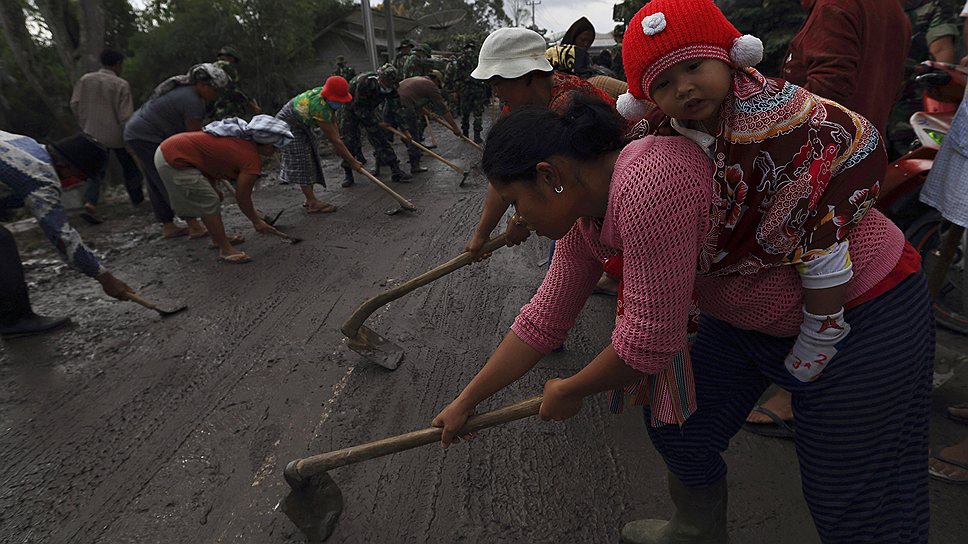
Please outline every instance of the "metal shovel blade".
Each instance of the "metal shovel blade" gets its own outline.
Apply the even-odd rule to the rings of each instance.
[[[317,543],[325,541],[333,532],[343,509],[343,500],[341,492],[333,479],[327,473],[311,476],[303,485],[293,487],[280,504],[281,510],[306,537],[308,542]]]
[[[172,309],[154,308],[163,318],[172,316],[181,312],[187,309],[187,305],[183,305]]]
[[[347,346],[355,352],[389,370],[396,370],[404,357],[404,350],[392,342],[384,338],[364,325],[361,325],[355,338],[347,338]]]

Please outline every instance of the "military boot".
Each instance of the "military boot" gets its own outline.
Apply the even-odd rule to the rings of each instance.
[[[427,172],[428,168],[420,166],[420,158],[418,157],[410,160],[410,171],[411,175],[415,175],[419,173]]]
[[[399,163],[393,163],[390,165],[392,173],[392,178],[391,178],[393,182],[404,183],[408,182],[412,180],[412,175],[403,171],[399,166]]]
[[[340,185],[345,188],[352,186],[355,182],[353,175],[353,170],[348,167],[343,167],[345,179]]]
[[[376,166],[372,169],[370,171],[371,174],[377,177],[379,177],[381,170],[382,165],[378,162],[377,162]]]
[[[621,544],[727,544],[727,486],[725,477],[711,486],[703,488],[687,488],[680,480],[670,473],[669,478],[669,489],[676,511],[670,521],[648,519],[632,521],[623,527],[620,540]]]
[[[473,141],[478,144],[479,144],[483,143],[483,139],[481,137],[480,133],[481,131],[475,129]]]

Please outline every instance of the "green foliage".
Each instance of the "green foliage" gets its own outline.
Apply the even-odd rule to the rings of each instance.
[[[161,80],[169,76],[185,72],[192,64],[214,61],[219,47],[229,44],[239,50],[244,59],[238,68],[243,90],[251,97],[256,98],[268,113],[297,91],[286,82],[299,66],[313,61],[312,39],[315,32],[333,22],[352,8],[347,0],[288,0],[284,3],[273,0],[178,0],[173,2],[158,2],[149,6],[142,17],[147,26],[144,32],[132,38],[131,48],[134,53],[126,72],[136,98],[144,100]]]

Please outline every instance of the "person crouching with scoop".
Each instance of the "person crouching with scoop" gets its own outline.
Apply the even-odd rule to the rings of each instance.
[[[173,209],[182,217],[200,217],[211,235],[214,246],[220,250],[219,261],[236,264],[250,262],[251,258],[244,252],[236,249],[232,244],[245,241],[241,235],[227,236],[220,213],[221,199],[213,184],[223,179],[235,179],[237,184],[236,199],[240,209],[251,221],[257,232],[285,236],[268,223],[254,208],[251,195],[256,181],[262,172],[262,157],[268,157],[293,140],[293,136],[286,123],[268,115],[255,115],[249,123],[239,118],[230,118],[208,124],[199,132],[187,132],[174,135],[162,142],[155,154],[155,165],[169,195]]]

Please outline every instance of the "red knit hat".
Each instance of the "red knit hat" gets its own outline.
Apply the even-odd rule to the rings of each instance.
[[[690,59],[701,58],[717,59],[737,68],[752,67],[762,59],[763,50],[762,41],[750,35],[742,35],[725,17],[712,0],[650,0],[629,22],[622,44],[624,65],[629,87],[628,93],[619,97],[616,107],[627,119],[640,119],[648,109],[638,101],[644,100],[651,101],[649,90],[656,77],[674,64]]]

